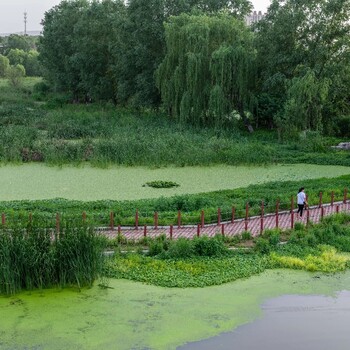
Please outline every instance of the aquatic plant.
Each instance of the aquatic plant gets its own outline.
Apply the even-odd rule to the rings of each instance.
[[[27,227],[19,226],[9,229],[5,227],[0,227],[0,293],[9,294],[17,293],[23,289],[30,290],[36,288],[45,288],[55,286],[63,287],[69,285],[74,285],[80,287],[92,285],[93,281],[98,277],[102,268],[104,258],[102,253],[103,241],[97,235],[92,227],[66,224],[57,231],[30,223]]]

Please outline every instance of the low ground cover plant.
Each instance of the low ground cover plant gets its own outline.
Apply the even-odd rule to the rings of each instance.
[[[167,287],[201,287],[220,284],[251,276],[262,272],[266,269],[285,268],[331,273],[343,271],[350,267],[350,257],[341,253],[349,251],[349,246],[340,244],[339,237],[347,241],[350,237],[350,230],[348,225],[350,221],[350,216],[345,214],[338,214],[323,220],[321,224],[300,228],[284,233],[278,230],[267,230],[259,237],[254,239],[254,247],[250,249],[245,248],[229,249],[230,239],[220,236],[214,238],[202,237],[191,240],[183,238],[175,241],[169,241],[163,236],[143,242],[150,249],[146,252],[138,252],[119,253],[106,263],[105,272],[108,277],[130,279],[141,282]],[[282,236],[288,237],[288,242],[280,243]],[[309,235],[315,236],[315,239],[310,240]],[[332,244],[337,245],[336,249]]]
[[[146,182],[145,186],[156,188],[168,188],[177,187],[181,186],[178,183],[171,181],[155,180],[157,181]]]

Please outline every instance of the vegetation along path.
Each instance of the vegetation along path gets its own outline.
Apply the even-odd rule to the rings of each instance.
[[[249,231],[253,237],[259,235],[264,229],[270,229],[279,228],[283,230],[294,228],[295,223],[299,222],[305,225],[310,222],[315,223],[319,223],[322,217],[341,212],[350,212],[350,202],[346,200],[342,202],[338,202],[314,206],[304,211],[302,219],[296,212],[296,210],[290,211],[280,211],[276,210],[276,213],[252,217],[249,217],[248,208],[246,218],[234,220],[234,212],[230,222],[220,222],[220,212],[218,212],[218,219],[216,223],[204,225],[203,223],[196,225],[180,225],[172,226],[157,226],[156,221],[154,226],[117,227],[107,230],[105,234],[112,239],[120,235],[129,240],[132,239],[138,240],[144,237],[156,237],[164,234],[169,238],[175,239],[180,237],[189,238],[204,235],[212,237],[218,234],[222,234],[228,236],[240,235],[244,232]]]

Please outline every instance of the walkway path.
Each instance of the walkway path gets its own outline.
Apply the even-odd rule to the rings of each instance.
[[[305,224],[309,221],[315,223],[320,221],[322,216],[326,216],[338,212],[350,212],[350,203],[336,202],[334,205],[326,204],[321,207],[317,206],[305,211],[301,220],[297,215],[295,210],[291,215],[290,211],[279,212],[278,215],[274,214],[267,214],[263,217],[252,217],[247,220],[243,219],[236,220],[233,222],[224,222],[219,225],[217,224],[204,225],[203,228],[201,225],[175,226],[167,226],[155,228],[150,226],[146,227],[140,227],[137,229],[133,227],[120,227],[114,230],[108,230],[104,231],[105,235],[112,239],[117,237],[118,233],[122,235],[127,239],[133,239],[138,240],[146,236],[151,238],[164,234],[169,238],[175,239],[180,237],[191,238],[201,235],[206,235],[211,237],[217,234],[223,234],[227,236],[241,235],[245,231],[249,231],[254,236],[259,235],[263,230],[276,228],[277,224],[280,229],[285,230],[293,227],[296,222],[301,222]]]

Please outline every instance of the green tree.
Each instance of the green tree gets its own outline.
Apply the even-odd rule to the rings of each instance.
[[[16,88],[20,87],[25,76],[26,75],[24,66],[19,64],[13,66],[12,67],[11,65],[7,71],[6,77],[7,77],[11,85]]]
[[[333,121],[339,113],[349,112],[349,104],[344,103],[349,97],[349,80],[348,76],[350,55],[350,25],[349,21],[350,11],[350,0],[306,0],[302,2],[298,0],[273,0],[266,17],[257,26],[257,44],[259,72],[259,86],[261,93],[259,99],[261,103],[260,110],[269,124],[275,115],[280,120],[285,111],[284,119],[295,114],[291,112],[291,96],[295,90],[292,86],[307,85],[312,81],[319,87],[319,91],[325,91],[323,87],[327,85],[327,99],[322,92],[320,98],[312,98],[313,104],[322,103],[321,114],[314,115],[315,120],[321,118],[325,130],[329,130]],[[298,124],[298,128],[309,127],[317,130],[319,123],[311,123],[307,122]],[[319,114],[319,106],[302,105],[307,109],[301,115],[307,115],[311,109]],[[264,110],[270,112],[264,114]]]
[[[118,80],[118,100],[123,103],[130,103],[136,106],[158,106],[160,102],[160,96],[155,84],[155,72],[165,55],[165,40],[164,23],[172,16],[177,16],[183,13],[189,13],[192,11],[201,11],[214,13],[224,9],[227,9],[231,15],[241,18],[251,10],[251,3],[247,0],[184,0],[180,1],[168,0],[129,0],[127,7],[127,14],[121,28],[120,35],[120,41],[115,47],[115,55],[118,59],[115,69],[115,74]]]
[[[24,62],[24,66],[26,71],[26,75],[29,76],[41,76],[42,74],[42,68],[38,58],[39,57],[39,53],[35,50],[30,50],[26,55]]]
[[[8,69],[9,69],[10,63],[9,65],[9,60],[6,56],[2,55],[0,55],[0,77],[5,77]]]
[[[74,35],[71,36],[74,42],[75,52],[72,59],[79,70],[79,84],[78,86],[80,93],[89,98],[96,100],[115,100],[116,94],[116,78],[113,72],[113,68],[118,57],[113,56],[111,48],[118,43],[118,31],[121,19],[125,17],[125,6],[123,1],[104,0],[103,2],[92,1],[89,7],[84,10],[74,28]]]
[[[315,130],[321,132],[323,127],[322,122],[322,114],[325,103],[328,97],[329,84],[328,80],[318,80],[313,70],[308,70],[304,76],[292,79],[287,90],[287,98],[282,112],[280,116],[276,116],[276,122],[280,131],[289,136],[297,135],[298,130]]]
[[[22,50],[27,52],[28,51],[34,48],[33,43],[32,43],[30,38],[26,36],[22,35],[15,34],[11,34],[7,39],[6,47],[8,53],[10,50],[17,49]]]
[[[75,45],[77,41],[74,38],[75,27],[85,10],[89,8],[89,0],[78,0],[70,1],[64,0],[58,5],[54,7],[45,13],[44,18],[42,22],[43,26],[43,33],[39,42],[39,57],[44,69],[45,78],[52,84],[55,89],[62,91],[71,92],[75,99],[79,99],[80,95],[79,91],[80,73],[79,63],[76,59],[76,49]]]
[[[220,127],[231,118],[232,113],[239,113],[248,127],[252,131],[245,112],[250,109],[254,101],[253,91],[254,79],[254,64],[255,56],[252,33],[248,29],[243,22],[226,15],[208,16],[204,15],[196,16],[184,14],[173,18],[166,25],[166,33],[167,53],[157,72],[157,84],[160,90],[165,108],[180,122],[189,122],[196,125],[214,125]]]
[[[25,59],[26,61],[27,54],[28,53],[21,49],[12,49],[8,52],[7,57],[9,60],[11,65],[18,65],[16,64],[24,65]]]

